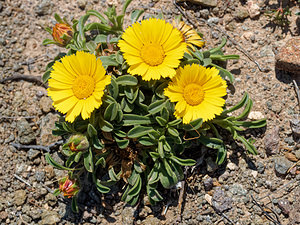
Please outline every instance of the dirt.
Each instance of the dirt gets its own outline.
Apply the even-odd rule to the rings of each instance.
[[[275,69],[275,57],[287,41],[299,35],[299,16],[294,15],[300,10],[297,1],[283,2],[283,8],[289,3],[291,13],[289,26],[283,27],[277,26],[264,14],[264,10],[279,8],[279,1],[252,1],[259,7],[252,12],[255,16],[248,14],[246,1],[218,1],[217,7],[205,7],[188,1],[179,3],[207,42],[205,49],[220,43],[223,36],[221,29],[240,45],[228,40],[224,50],[226,54],[240,54],[240,60],[229,60],[226,66],[235,76],[234,88],[229,89],[226,104],[232,105],[239,101],[245,91],[249,93],[253,101],[254,116],[267,118],[267,128],[245,132],[245,136],[256,138],[255,145],[259,151],[257,156],[249,155],[243,147],[229,138],[226,142],[228,150],[227,161],[219,167],[214,164],[214,159],[207,157],[196,167],[188,169],[183,202],[179,201],[180,186],[170,190],[160,190],[165,200],[154,206],[148,205],[143,196],[137,206],[131,207],[120,201],[121,187],[117,187],[105,196],[100,195],[93,186],[85,186],[78,201],[81,210],[79,214],[72,213],[69,200],[54,197],[51,193],[58,185],[57,180],[66,173],[55,169],[45,163],[44,150],[19,148],[12,143],[19,143],[24,145],[35,144],[47,146],[59,140],[50,133],[57,115],[52,107],[45,88],[38,84],[21,80],[0,84],[0,218],[1,224],[182,224],[300,224],[300,179],[298,161],[300,157],[300,151],[297,139],[299,135],[299,105],[293,80],[299,81],[298,75]],[[81,0],[73,1],[41,0],[26,1],[16,0],[0,1],[0,80],[18,74],[41,76],[47,63],[63,49],[56,46],[42,46],[42,39],[51,37],[42,27],[56,24],[53,16],[55,12],[70,19],[78,18],[91,8],[102,12],[109,4],[116,3],[120,11],[122,1]],[[162,0],[154,1],[133,1],[127,11],[138,8],[145,10],[145,18],[163,11],[167,21],[180,13],[171,1]],[[240,47],[250,54],[259,64],[263,71],[250,59],[245,55]],[[57,151],[51,151],[52,156],[58,161],[63,162]],[[202,147],[195,149],[200,155],[208,150]],[[210,28],[201,18],[213,24]],[[130,21],[127,14],[126,25]]]

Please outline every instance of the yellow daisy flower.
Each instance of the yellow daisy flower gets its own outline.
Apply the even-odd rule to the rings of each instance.
[[[187,46],[191,48],[194,52],[195,50],[194,45],[198,47],[202,47],[205,43],[195,30],[190,26],[186,24],[182,21],[178,22],[178,20],[173,20],[172,25],[176,28],[181,32],[182,40],[187,43]]]
[[[81,51],[72,55],[63,57],[60,62],[56,61],[53,66],[49,81],[48,95],[52,98],[54,108],[60,112],[66,114],[66,121],[73,122],[77,116],[81,114],[82,118],[85,119],[89,118],[93,110],[100,107],[102,103],[101,99],[104,93],[105,86],[110,84],[111,77],[105,74],[106,72],[100,59],[96,59],[95,55]]]
[[[128,72],[133,75],[141,75],[143,80],[149,81],[150,79],[157,80],[163,77],[173,77],[176,73],[175,68],[179,66],[180,60],[183,56],[186,49],[186,43],[182,42],[181,33],[169,23],[167,23],[163,20],[154,18],[149,18],[151,19],[141,21],[141,23],[137,22],[130,27],[126,29],[122,36],[122,40],[119,41],[118,45],[124,54],[124,57],[129,65]]]
[[[174,115],[178,118],[182,118],[184,125],[196,119],[201,118],[205,121],[213,119],[217,115],[221,114],[225,101],[222,97],[226,95],[226,90],[227,86],[225,81],[218,75],[219,71],[215,68],[206,68],[197,64],[190,65],[186,65],[183,69],[181,66],[177,71],[177,73],[164,91],[165,96],[169,98],[171,102],[176,102]]]

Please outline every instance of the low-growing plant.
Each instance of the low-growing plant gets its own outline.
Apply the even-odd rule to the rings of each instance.
[[[68,49],[68,53],[61,53],[47,65],[43,80],[49,84],[48,94],[53,101],[53,107],[62,114],[52,134],[60,136],[66,141],[60,152],[67,158],[63,166],[59,164],[47,153],[46,160],[56,168],[69,171],[69,175],[61,181],[56,194],[62,193],[68,197],[73,197],[73,209],[77,211],[76,196],[83,184],[78,184],[80,176],[91,176],[99,192],[104,193],[110,192],[111,186],[122,180],[125,184],[122,200],[132,205],[137,203],[141,190],[147,193],[150,202],[154,204],[163,199],[157,187],[170,188],[184,178],[182,166],[193,166],[196,160],[187,158],[184,153],[190,150],[191,143],[203,145],[216,151],[216,161],[219,166],[226,160],[226,150],[220,130],[225,129],[229,131],[235,140],[241,142],[250,154],[258,154],[255,146],[240,133],[248,128],[259,128],[266,125],[266,120],[252,121],[245,121],[252,107],[252,101],[246,92],[238,104],[230,108],[225,105],[227,82],[234,83],[234,76],[218,63],[230,59],[238,59],[239,55],[224,55],[222,48],[227,43],[225,38],[218,47],[206,50],[201,48],[205,43],[199,33],[176,17],[171,25],[163,19],[161,14],[151,18],[139,20],[144,10],[133,10],[130,14],[132,24],[124,31],[123,23],[126,10],[131,0],[126,0],[121,15],[117,15],[115,7],[109,7],[104,15],[91,9],[78,20],[72,20],[72,26],[55,14],[58,24],[54,26],[66,28],[49,30],[55,41],[45,39],[44,44],[56,44]],[[238,116],[232,116],[232,112],[244,108]],[[88,22],[89,17],[95,17],[99,22]]]

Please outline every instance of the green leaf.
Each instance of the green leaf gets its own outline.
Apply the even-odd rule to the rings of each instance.
[[[92,139],[92,143],[94,147],[95,148],[100,150],[104,148],[104,146],[101,142],[97,136],[93,136]]]
[[[102,158],[99,158],[95,164],[95,166],[101,165],[104,169],[106,166],[106,162],[104,158],[105,157],[100,157]]]
[[[148,108],[149,113],[154,114],[160,112],[165,105],[165,100],[159,100],[149,105]]]
[[[152,120],[148,117],[146,116],[142,116],[134,114],[125,114],[123,115],[123,119],[124,125],[122,126],[142,125],[145,125],[152,124]]]
[[[116,60],[111,57],[114,55],[109,55],[111,56],[100,56],[100,60],[102,61],[102,65],[106,68],[109,66],[115,66],[115,67],[119,66],[119,64]]]
[[[129,138],[138,138],[146,135],[151,131],[154,129],[151,127],[139,126],[137,126],[135,127],[130,130],[129,130],[128,134],[127,134]]]
[[[238,59],[240,58],[239,55],[212,55],[209,57],[213,60],[224,61],[231,59]]]
[[[129,113],[133,111],[134,107],[134,105],[129,103],[126,99],[127,98],[123,98],[121,102],[121,108],[122,108],[124,112]]]
[[[93,156],[91,148],[89,148],[89,151],[85,153],[84,154],[84,166],[87,171],[92,173],[94,170]]]
[[[224,47],[227,41],[227,39],[226,38],[222,38],[222,41],[220,45],[215,48],[212,49],[208,51],[211,52],[209,53],[213,54],[221,50],[222,47]]]
[[[174,174],[175,177],[172,177],[174,176],[169,174],[164,166],[161,166],[160,168],[159,175],[159,179],[164,188],[169,188],[175,184],[177,179],[175,179],[176,175]]]
[[[142,167],[140,162],[136,161],[134,161],[134,168],[136,172],[141,173],[144,171]]]
[[[238,120],[244,118],[248,116],[251,110],[253,105],[253,102],[250,98],[246,106],[245,107],[244,111],[238,116],[237,115],[236,120]]]
[[[251,121],[234,121],[234,124],[237,126],[241,126],[249,128],[259,128],[263,127],[267,125],[266,120],[267,119],[261,119],[263,120]]]
[[[155,119],[160,126],[165,127],[167,123],[167,121],[163,118],[159,116],[156,116]]]
[[[256,146],[254,146],[243,137],[239,135],[238,134],[236,139],[242,142],[246,148],[248,152],[254,155],[257,155],[257,151],[255,147]]]
[[[128,192],[127,199],[126,197],[126,202],[129,202],[133,197],[138,196],[141,190],[142,184],[142,180],[140,174],[139,176],[138,174],[137,179],[134,185]]]
[[[138,139],[139,143],[145,146],[152,146],[157,144],[157,141],[154,140],[147,136],[144,136]]]
[[[119,88],[117,82],[116,83],[115,79],[111,79],[111,83],[108,87],[109,92],[111,96],[115,99],[117,99],[119,92]]]
[[[166,107],[163,107],[161,111],[160,112],[162,118],[168,122],[169,120],[169,112]]]
[[[74,160],[77,164],[78,163],[81,157],[81,155],[84,153],[82,151],[78,152],[75,156]]]
[[[60,193],[60,190],[59,189],[55,189],[53,193],[53,195],[57,197]]]
[[[96,52],[97,45],[94,41],[90,41],[86,43],[86,46],[90,53],[93,54],[94,54],[95,50]]]
[[[72,199],[71,208],[74,213],[78,213],[79,211],[77,203],[77,198],[74,196]]]
[[[234,77],[230,72],[223,68],[215,64],[211,63],[210,66],[216,67],[220,72],[220,76],[223,78],[228,77],[229,80],[231,84],[232,83],[234,82]]]
[[[92,124],[88,124],[88,126],[87,131],[89,136],[92,137],[97,135],[97,131]]]
[[[89,23],[91,24],[87,24],[84,28],[85,31],[96,30],[101,33],[104,32],[110,32],[112,31],[112,27],[106,24],[98,23]]]
[[[135,23],[144,12],[144,10],[143,10],[136,9],[132,11],[131,14],[131,24]]]
[[[208,58],[205,58],[201,61],[203,62],[203,66],[206,67],[212,63],[212,59]]]
[[[227,110],[227,109],[224,110],[222,114],[223,115],[227,114],[228,113],[232,112],[242,107],[248,102],[249,98],[249,96],[247,92],[245,92],[242,99],[234,106]]]
[[[200,119],[197,119],[193,121],[192,121],[188,124],[183,124],[183,126],[182,126],[184,130],[189,131],[193,131],[199,129],[202,125],[203,121],[202,118],[198,118]]]
[[[120,139],[115,136],[114,138],[117,144],[120,149],[125,149],[129,144],[129,140],[127,139]]]
[[[93,176],[93,180],[96,185],[97,190],[101,193],[108,193],[110,190],[110,188],[104,185],[97,179],[96,174],[94,171]]]
[[[45,159],[48,163],[49,164],[55,168],[61,170],[75,170],[72,168],[68,168],[63,166],[58,163],[51,157],[49,153],[46,153],[45,155]]]
[[[168,133],[172,136],[177,137],[179,136],[179,132],[177,131],[178,130],[172,127],[168,127],[167,129]]]
[[[85,15],[81,17],[78,22],[78,28],[79,34],[78,38],[81,39],[78,41],[83,42],[85,42],[86,38],[85,40],[85,33],[84,35],[85,30],[84,29],[84,25],[87,20],[89,17],[89,15]]]
[[[117,103],[114,102],[110,104],[110,106],[109,104],[105,110],[104,115],[104,119],[109,121],[113,121],[116,117],[118,112],[118,108]]]
[[[155,89],[155,93],[158,97],[163,98],[165,98],[164,93],[164,89],[168,86],[168,82],[164,82],[162,83]]]
[[[102,23],[107,24],[108,23],[106,19],[105,20],[104,16],[101,15],[98,11],[92,10],[88,10],[86,14],[88,15],[92,15],[95,16],[100,19]]]
[[[196,161],[192,159],[182,159],[177,157],[173,155],[173,156],[168,157],[176,163],[182,166],[191,166],[195,165]]]
[[[49,39],[44,39],[42,43],[44,45],[53,44],[57,44],[57,42],[53,40]]]
[[[168,123],[169,128],[171,126],[175,126],[179,125],[182,121],[181,119],[178,119],[174,120]]]
[[[149,152],[150,155],[155,162],[160,156],[159,153],[155,152]]]
[[[114,130],[114,134],[119,137],[122,138],[126,137],[127,136],[126,132],[125,132],[121,130]]]
[[[51,71],[47,71],[43,74],[42,79],[43,83],[46,83],[50,77],[51,73]]]
[[[124,15],[125,13],[127,8],[132,1],[133,0],[126,0],[126,1],[123,6],[122,12],[123,12]]]
[[[121,75],[123,76],[119,76],[116,80],[117,84],[120,85],[126,86],[126,85],[130,86],[134,86],[138,84],[138,81],[136,77],[131,75]]]
[[[114,128],[112,124],[105,120],[101,119],[100,118],[99,123],[100,129],[105,132],[111,132]]]
[[[150,189],[147,189],[147,193],[150,199],[151,199],[156,202],[162,201],[163,199],[163,198],[156,189],[152,188],[148,188]]]
[[[218,148],[217,158],[216,161],[217,165],[221,165],[225,160],[227,156],[227,151],[224,144],[221,146],[219,147],[221,148]]]
[[[120,180],[120,176],[116,174],[113,168],[113,166],[110,170],[109,168],[108,174],[109,172],[109,176],[112,181],[119,181]]]
[[[157,147],[160,158],[164,158],[165,156],[163,146],[163,141],[161,140],[159,140],[158,145],[158,149]]]

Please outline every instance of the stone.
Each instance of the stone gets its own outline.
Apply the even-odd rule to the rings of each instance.
[[[275,57],[276,63],[275,62],[275,67],[280,70],[287,71],[296,74],[300,75],[300,50],[299,52],[300,46],[300,37],[293,37],[287,41],[285,45],[281,47]]]
[[[134,218],[134,214],[135,208],[131,207],[125,207],[122,212],[121,215],[123,224],[133,224]]]
[[[203,181],[204,188],[206,191],[210,191],[213,187],[213,179],[210,177],[209,177]]]
[[[2,220],[6,220],[7,216],[8,218],[8,213],[4,211],[3,211],[1,212],[0,213],[0,219]]]
[[[210,18],[206,21],[209,23],[218,24],[219,22],[219,18],[217,17],[214,17]]]
[[[275,167],[274,167],[276,172],[280,175],[285,175],[287,172],[289,168],[293,166],[293,162],[289,161],[289,160],[282,156],[283,157],[279,157],[275,158]]]
[[[207,171],[210,173],[212,173],[217,170],[218,166],[214,160],[210,157],[209,156],[206,160],[207,167]]]
[[[289,201],[287,199],[283,199],[278,201],[278,206],[281,210],[284,215],[288,216],[290,212],[290,207],[291,209]]]
[[[17,190],[14,195],[14,203],[18,206],[20,206],[24,204],[26,200],[27,197],[26,192],[25,190]]]
[[[41,126],[40,137],[38,140],[38,144],[42,145],[47,146],[56,142],[60,139],[60,137],[52,135],[52,130],[53,130],[55,126],[55,122],[58,121],[59,116],[57,114],[49,113],[44,117],[42,119]]]
[[[276,127],[272,129],[271,132],[266,135],[264,141],[266,153],[269,155],[277,154],[279,151],[279,139],[280,141],[279,132],[279,127]]]
[[[33,142],[36,138],[34,133],[31,127],[27,121],[27,120],[23,118],[18,121],[17,122],[18,139],[21,144],[29,144]]]
[[[61,221],[60,220],[58,213],[54,211],[44,211],[41,216],[42,218],[42,220],[40,222],[41,225],[52,225],[57,223]]]
[[[41,97],[39,104],[42,111],[46,113],[50,112],[52,108],[52,101],[49,97],[45,96]]]
[[[218,2],[217,0],[187,0],[192,3],[201,5],[207,7],[216,7]],[[180,2],[184,0],[182,0],[177,1]]]
[[[227,168],[232,171],[236,170],[238,167],[235,165],[237,164],[235,164],[231,162],[227,164]]]
[[[143,219],[142,225],[160,225],[161,223],[161,222],[157,217],[149,216],[144,220]]]
[[[272,46],[267,45],[263,47],[260,51],[260,57],[267,57],[274,58],[275,56],[275,55],[272,49]]]
[[[260,7],[252,0],[248,0],[247,3],[247,8],[250,18],[254,18],[260,15]]]
[[[42,16],[46,15],[51,14],[52,10],[52,1],[50,0],[43,0],[42,2],[35,7],[35,12],[38,16]]]
[[[253,120],[261,120],[265,118],[265,117],[262,112],[258,111],[251,111],[248,116],[248,119]]]
[[[40,153],[40,151],[39,150],[31,149],[27,152],[27,157],[31,160],[32,160],[37,157]]]
[[[57,200],[56,195],[55,197],[52,193],[48,193],[45,197],[45,200],[50,206],[54,206],[56,204]]]
[[[213,207],[214,207],[217,212],[221,213],[231,208],[232,208],[232,199],[228,197],[225,196],[225,192],[220,188],[222,187],[217,187],[213,195],[212,202]]]
[[[293,136],[298,139],[299,137],[300,139],[300,122],[299,115],[297,114],[295,115],[293,115],[293,117],[290,121],[290,126],[293,133]]]
[[[241,7],[237,8],[233,15],[235,16],[233,17],[239,20],[243,20],[247,18],[248,16],[249,18],[249,15],[248,10],[244,7]]]
[[[36,171],[35,173],[35,177],[38,182],[44,182],[45,176],[45,172],[43,171]]]
[[[294,194],[295,192],[295,199],[291,208],[289,215],[289,224],[300,224],[300,188],[299,186],[295,189]]]
[[[77,0],[77,4],[80,9],[83,10],[84,10],[87,4],[87,1],[85,0]]]

